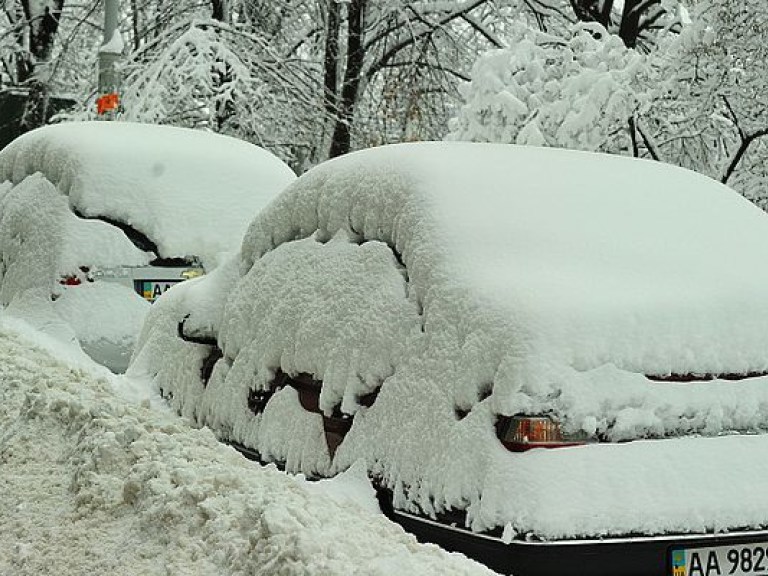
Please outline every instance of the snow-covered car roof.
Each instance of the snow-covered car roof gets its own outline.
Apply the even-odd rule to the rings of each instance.
[[[529,356],[545,357],[587,369],[610,362],[628,370],[650,374],[760,372],[768,370],[768,299],[765,291],[768,275],[768,221],[766,214],[725,186],[694,172],[655,162],[556,149],[463,143],[421,143],[397,145],[359,152],[321,165],[296,183],[253,222],[243,244],[244,269],[277,244],[318,230],[330,237],[340,229],[367,239],[380,239],[398,250],[407,268],[414,297],[424,304],[428,322],[433,294],[451,292],[453,297],[440,299],[441,313],[466,316],[465,326],[476,325],[463,302],[474,302],[490,310],[481,320],[502,330],[505,338],[496,345]]]
[[[752,503],[754,485],[765,485],[766,464],[753,457],[768,441],[768,378],[767,297],[768,217],[730,189],[696,173],[658,163],[564,150],[468,143],[401,144],[362,151],[321,164],[299,178],[256,216],[244,239],[240,258],[167,294],[150,310],[129,373],[150,375],[183,414],[291,471],[330,476],[363,459],[371,476],[393,491],[396,508],[429,516],[452,510],[466,510],[466,525],[477,531],[501,528],[511,537],[533,533],[545,539],[716,531],[768,525],[767,499]],[[568,434],[582,434],[595,442],[587,446],[512,454],[501,445],[496,427],[502,416],[552,415]],[[752,375],[743,381],[655,382],[645,375]],[[345,415],[350,426],[340,445],[331,450],[325,419]],[[301,403],[300,386],[320,389],[315,412]],[[280,373],[298,384],[280,387]],[[664,442],[616,442],[665,437]]]
[[[72,208],[85,217],[101,217],[128,224],[156,243],[161,256],[168,258],[194,256],[207,260],[215,259],[220,252],[237,249],[245,229],[257,211],[296,176],[290,168],[271,153],[241,140],[206,132],[174,127],[115,122],[86,122],[52,125],[25,134],[0,151],[0,181],[9,180],[16,184],[35,172],[40,172],[68,197]]]

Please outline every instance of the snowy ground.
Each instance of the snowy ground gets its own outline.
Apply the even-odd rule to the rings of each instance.
[[[354,468],[335,480],[312,483],[252,463],[216,441],[210,431],[193,429],[168,411],[137,382],[110,376],[83,357],[4,316],[0,318],[0,575],[145,574],[149,575],[306,574],[492,574],[484,567],[433,546],[421,545],[377,512],[372,492],[361,470]]]

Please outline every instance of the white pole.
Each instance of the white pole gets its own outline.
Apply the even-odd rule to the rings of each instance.
[[[104,39],[103,44],[108,44],[112,39],[114,33],[117,28],[118,19],[119,1],[117,0],[105,0],[104,23]]]
[[[117,105],[117,96],[120,82],[119,73],[116,66],[122,54],[123,45],[118,26],[119,0],[104,0],[104,40],[99,50],[98,81],[98,89],[100,102],[99,109],[101,114],[104,105],[109,109],[105,112],[114,112]],[[114,101],[114,109],[110,106]],[[104,99],[108,96],[112,99]]]

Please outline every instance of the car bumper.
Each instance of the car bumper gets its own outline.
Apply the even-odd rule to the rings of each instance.
[[[598,540],[574,540],[545,542],[513,540],[507,544],[501,538],[477,533],[390,508],[384,512],[394,521],[416,536],[419,541],[435,543],[450,551],[459,552],[484,564],[497,572],[519,576],[551,576],[569,573],[590,576],[672,576],[671,555],[673,549],[720,546],[724,545],[735,546],[760,542],[768,542],[768,530],[706,535],[677,535],[646,537],[609,538]]]

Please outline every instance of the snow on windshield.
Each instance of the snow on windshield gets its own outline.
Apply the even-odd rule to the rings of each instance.
[[[650,382],[643,374],[764,372],[768,367],[768,300],[764,295],[768,269],[757,266],[768,258],[768,217],[728,188],[691,172],[657,163],[561,150],[467,143],[423,143],[377,148],[327,162],[301,177],[253,221],[243,243],[239,273],[223,308],[201,307],[224,353],[205,388],[196,372],[207,347],[183,342],[173,335],[179,319],[198,310],[192,292],[161,305],[145,327],[132,370],[154,376],[184,413],[211,427],[219,436],[243,443],[299,472],[325,474],[343,470],[360,459],[394,492],[397,507],[429,513],[455,508],[468,510],[468,525],[477,530],[501,527],[546,538],[738,528],[766,524],[768,506],[736,505],[729,494],[748,493],[765,478],[765,466],[741,467],[739,475],[721,474],[721,464],[766,443],[766,437],[685,439],[625,446],[595,445],[547,454],[511,455],[494,435],[497,415],[554,413],[568,429],[612,440],[689,435],[715,436],[731,430],[763,432],[768,421],[768,378],[688,384]],[[293,388],[277,391],[262,414],[253,415],[246,402],[250,390],[265,388],[276,369],[322,377],[321,407],[327,415],[337,408],[355,416],[353,425],[332,461],[322,439],[322,418],[302,410]],[[682,487],[677,501],[654,497],[660,480]],[[396,287],[370,299],[353,296],[357,286]],[[356,398],[380,384],[373,407],[356,406]],[[647,495],[641,510],[623,503],[627,493]],[[568,514],[562,498],[572,499],[579,521]],[[195,288],[200,294],[216,289],[202,278]],[[368,259],[352,265],[369,244]],[[386,372],[372,357],[390,360]],[[346,287],[351,298],[338,305]],[[382,248],[388,259],[372,258]],[[343,259],[347,266],[322,264]]]
[[[17,184],[27,176],[39,171],[68,197],[72,207],[86,216],[105,217],[128,224],[143,233],[156,243],[162,257],[198,256],[212,268],[221,252],[237,250],[245,229],[258,210],[295,177],[289,167],[269,152],[241,140],[205,132],[173,127],[114,122],[84,122],[48,126],[23,135],[0,152],[0,180],[10,180]]]

